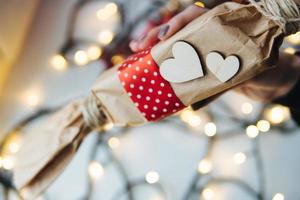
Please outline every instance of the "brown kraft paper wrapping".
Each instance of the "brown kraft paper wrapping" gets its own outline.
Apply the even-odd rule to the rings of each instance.
[[[173,56],[171,52],[172,46],[176,41],[186,41],[195,47],[200,57],[205,75],[200,79],[178,84],[171,83],[172,88],[181,101],[187,106],[233,87],[247,80],[270,67],[275,63],[280,45],[283,37],[283,28],[279,24],[258,12],[256,8],[250,5],[242,5],[234,3],[225,3],[206,13],[189,24],[169,39],[160,43],[152,48],[151,54],[159,66],[164,60]],[[18,156],[14,172],[14,181],[17,188],[26,199],[32,199],[44,190],[64,169],[76,152],[81,142],[91,129],[86,126],[80,109],[82,100],[71,104],[54,115],[51,122],[39,129],[39,136],[31,133],[25,135],[23,146]],[[100,103],[100,107],[106,111],[107,119],[100,119],[118,125],[134,125],[146,123],[147,121],[135,106],[119,81],[117,71],[119,66],[115,66],[101,75],[93,88],[92,92]],[[226,56],[237,55],[242,63],[237,75],[229,81],[225,83],[220,82],[205,66],[205,56],[212,51],[217,51]]]

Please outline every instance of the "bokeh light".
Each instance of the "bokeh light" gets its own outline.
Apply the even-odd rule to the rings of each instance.
[[[200,161],[198,165],[198,170],[200,174],[206,174],[210,172],[211,172],[212,168],[212,164],[208,159],[204,159]]]
[[[92,161],[89,165],[88,170],[89,175],[91,178],[91,179],[95,181],[99,179],[104,174],[104,170],[102,165],[96,161]]]
[[[159,181],[159,174],[155,171],[150,171],[145,175],[145,179],[147,183],[152,184],[153,184]]]
[[[249,138],[254,138],[258,136],[259,132],[258,128],[254,125],[251,125],[246,128],[246,133]]]
[[[50,60],[50,63],[53,68],[59,71],[63,71],[67,69],[68,64],[66,60],[62,55],[58,54],[57,54],[53,56],[52,56]]]

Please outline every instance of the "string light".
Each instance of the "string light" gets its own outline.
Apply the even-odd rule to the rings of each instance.
[[[284,200],[285,198],[283,194],[281,193],[276,193],[272,199],[273,200]]]
[[[257,123],[257,127],[259,131],[264,132],[268,132],[269,131],[271,126],[269,121],[265,120],[259,120]]]
[[[90,46],[87,50],[87,54],[89,59],[92,60],[96,60],[101,56],[103,52],[102,48],[99,47],[95,45]]]
[[[182,121],[186,122],[189,126],[194,127],[199,127],[201,125],[202,121],[200,116],[195,112],[189,109],[186,109],[180,113],[180,117]]]
[[[245,163],[245,162],[247,158],[246,154],[241,152],[239,152],[235,154],[233,158],[234,162],[239,165]]]
[[[8,148],[11,153],[17,153],[19,151],[20,147],[19,143],[17,142],[12,142],[8,144]]]
[[[268,109],[267,108],[264,115],[267,120],[271,123],[277,125],[282,123],[290,118],[290,113],[289,108],[279,105],[275,105]]]
[[[145,179],[147,183],[152,184],[153,184],[159,181],[159,174],[155,171],[150,171],[145,175]]]
[[[108,3],[105,7],[105,8],[107,11],[108,12],[112,14],[112,15],[116,14],[118,10],[118,6],[114,3]]]
[[[259,132],[258,128],[254,125],[251,125],[246,128],[246,133],[249,138],[254,138],[258,136]]]
[[[204,174],[210,173],[212,169],[212,164],[209,160],[205,159],[204,159],[200,161],[198,165],[198,169],[199,173]]]
[[[192,127],[199,127],[197,126],[201,125],[201,120],[200,116],[196,115],[192,115],[194,116],[191,116],[188,122],[188,124]]]
[[[111,137],[108,141],[109,147],[113,149],[117,148],[120,144],[120,140],[116,137]]]
[[[107,123],[102,127],[104,131],[108,131],[112,129],[113,129],[114,125],[113,123]]]
[[[247,114],[249,114],[253,112],[253,105],[251,103],[247,102],[245,103],[243,103],[241,107],[241,109],[242,113]]]
[[[67,62],[65,58],[61,55],[59,54],[55,54],[57,55],[52,56],[50,60],[50,63],[53,68],[59,71],[63,71],[67,69]]]
[[[187,109],[183,110],[180,114],[180,117],[182,121],[188,123],[190,117],[195,115],[195,112],[189,109]]]
[[[283,50],[285,53],[291,54],[295,54],[296,52],[296,50],[294,48],[290,47],[286,48]]]
[[[93,162],[90,162],[88,169],[89,176],[95,181],[99,179],[104,174],[104,170],[101,164],[96,161],[91,161]]]
[[[80,65],[85,65],[91,60],[97,60],[101,55],[103,50],[97,46],[91,46],[85,51],[80,50],[75,53],[74,58],[75,62]],[[266,120],[261,120],[257,122],[257,126],[252,125],[248,127],[246,131],[248,136],[252,138],[256,137],[259,133],[259,131],[266,132],[270,129],[270,123]],[[114,3],[109,3],[102,9],[97,12],[97,17],[101,20],[106,20],[118,11],[118,6]],[[103,165],[93,160],[89,165],[88,170],[90,177],[94,180],[99,179],[104,173]],[[187,113],[180,115],[181,119],[193,127],[201,125],[201,119],[194,111],[188,111]],[[50,61],[53,67],[58,70],[65,70],[67,67],[67,62],[63,56],[59,55],[54,55]],[[100,43],[106,45],[110,43],[113,39],[114,35],[112,31],[107,30],[101,32],[98,37]],[[212,165],[210,161],[206,159],[203,160],[198,163],[198,171],[203,174],[209,173],[212,169]],[[157,183],[160,177],[158,173],[154,171],[150,171],[145,176],[145,180],[150,184]],[[211,122],[205,125],[204,130],[206,135],[211,137],[215,135],[217,131],[217,126]],[[0,158],[0,166],[10,170],[14,165],[13,159],[10,157]],[[236,164],[243,164],[247,159],[246,154],[239,152],[234,155],[233,159]],[[210,188],[206,188],[202,190],[202,196],[206,199],[213,199],[216,193]],[[109,148],[117,148],[120,144],[120,140],[116,137],[111,137],[108,141]],[[253,107],[251,103],[244,103],[241,108],[242,112],[245,114],[249,114],[253,112]],[[18,143],[11,142],[8,147],[11,152],[17,152],[19,148]],[[124,57],[117,55],[111,58],[113,64],[117,64],[123,61]],[[284,200],[283,194],[279,193],[274,195],[273,200]],[[291,53],[295,53],[295,49],[291,48],[288,48],[284,51]],[[114,126],[111,123],[106,125],[105,130],[109,130]],[[300,36],[297,36],[298,38],[297,44],[300,42]],[[78,52],[78,57],[76,60],[76,55]],[[33,97],[33,99],[39,99],[40,98]]]
[[[287,37],[287,41],[292,44],[296,45],[300,44],[300,32],[298,32],[296,33],[291,35]]]
[[[114,35],[112,31],[108,30],[103,30],[105,31],[101,31],[98,36],[98,40],[101,44],[106,45],[108,45],[113,39]]]
[[[205,200],[209,200],[214,198],[215,194],[213,190],[210,188],[205,188],[204,190],[203,188],[202,195]]]
[[[5,168],[3,169],[9,170],[13,169],[14,165],[14,161],[13,157],[9,156],[2,156],[4,157],[0,157],[0,167]]]
[[[124,56],[120,55],[114,55],[113,57],[112,55],[111,61],[113,65],[116,65],[122,63],[124,60]]]
[[[42,96],[39,90],[37,89],[32,89],[25,92],[24,97],[24,102],[27,106],[32,107],[36,107],[40,105],[42,101],[42,97],[40,96]]]
[[[100,20],[105,21],[109,19],[109,18],[117,13],[118,9],[117,5],[114,3],[109,3],[103,8],[98,10],[97,13],[97,18]]]
[[[210,122],[206,124],[204,128],[204,132],[207,136],[211,137],[215,135],[217,131],[217,127],[216,126],[213,122]]]
[[[19,131],[15,131],[8,135],[8,137],[6,139],[1,151],[2,151],[2,154],[7,155],[11,155],[17,153],[19,151],[21,144],[21,133],[17,132]]]
[[[74,55],[74,60],[77,65],[82,65],[80,66],[85,65],[89,62],[88,56],[86,52],[82,50],[78,50]]]

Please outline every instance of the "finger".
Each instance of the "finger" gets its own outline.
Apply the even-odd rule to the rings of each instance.
[[[167,23],[153,29],[141,40],[137,41],[134,41],[130,43],[130,48],[135,52],[140,51],[146,48],[155,44],[160,40],[164,40],[168,38],[178,31],[184,26],[191,21],[201,15],[205,12],[207,11],[207,9],[199,7],[199,6],[192,5],[176,16]]]
[[[138,45],[138,49],[139,51],[147,48],[154,45],[159,41],[158,36],[160,30],[160,26],[158,27],[157,27],[151,30],[146,36],[143,40],[139,41]]]
[[[132,41],[129,46],[130,46],[131,50],[135,52],[140,51],[148,47],[153,45],[158,42],[158,36],[157,38],[160,28],[161,27],[155,27],[157,28],[153,28],[152,30],[139,40],[137,41]]]
[[[173,35],[181,29],[190,22],[201,15],[207,11],[207,9],[195,5],[191,5],[193,6],[190,6],[182,12],[170,20],[166,25],[162,26],[159,35],[159,39],[161,40],[165,40]],[[167,31],[164,30],[168,29],[167,30]]]
[[[147,34],[143,35],[142,34],[142,38],[141,36],[138,40],[134,40],[130,42],[129,46],[133,52],[137,52],[138,50],[138,46],[140,41],[144,40],[146,38]]]

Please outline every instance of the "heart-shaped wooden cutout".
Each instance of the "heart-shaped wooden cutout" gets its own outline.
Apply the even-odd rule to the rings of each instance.
[[[192,46],[186,42],[183,41],[179,41],[174,44],[172,48],[172,52],[174,57],[166,60],[160,65],[160,73],[163,78],[169,82],[178,83],[186,82],[200,77],[205,76],[204,75],[201,63],[197,53],[193,46]]]
[[[240,64],[240,62],[237,56],[232,55],[224,59],[222,55],[220,53],[216,52],[212,52],[208,54],[206,58],[206,63],[208,68],[220,81],[224,83],[226,82],[235,76],[239,70]]]

